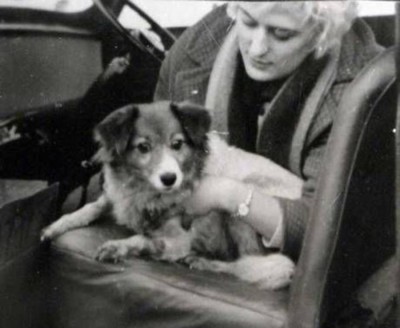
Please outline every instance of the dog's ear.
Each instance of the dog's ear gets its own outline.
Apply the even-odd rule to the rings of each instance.
[[[139,116],[139,110],[137,106],[133,105],[128,105],[113,112],[109,115],[101,122],[96,126],[94,132],[95,138],[101,145],[104,151],[100,156],[104,160],[112,160],[117,157],[121,157],[126,150],[135,128],[135,122]]]
[[[190,141],[196,146],[204,146],[207,139],[206,135],[210,128],[211,122],[211,117],[209,111],[203,107],[189,102],[185,102],[177,103],[172,102],[170,105],[171,110],[180,122],[185,133]]]

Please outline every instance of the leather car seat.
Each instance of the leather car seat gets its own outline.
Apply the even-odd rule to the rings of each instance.
[[[120,227],[103,222],[84,228],[68,232],[52,243],[50,259],[53,291],[49,302],[53,316],[53,327],[230,327],[288,327],[292,328],[332,326],[348,306],[359,288],[394,251],[394,225],[395,201],[394,182],[395,152],[393,131],[396,112],[396,101],[394,52],[390,49],[371,62],[360,74],[347,91],[339,107],[338,114],[331,136],[318,192],[318,196],[306,234],[294,281],[290,289],[275,291],[261,291],[230,276],[193,270],[177,265],[134,259],[122,264],[106,264],[97,262],[92,258],[96,248],[109,238],[121,238],[130,233]]]
[[[46,181],[30,180],[13,180],[0,180],[0,322],[0,327],[15,328],[28,327],[26,328],[46,327],[50,326],[47,308],[48,284],[46,249],[39,243],[40,230],[54,220],[57,215],[58,185],[47,186]]]

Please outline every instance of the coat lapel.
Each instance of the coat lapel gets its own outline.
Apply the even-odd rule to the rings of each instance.
[[[319,60],[309,57],[289,78],[266,110],[266,116],[259,132],[257,147],[257,152],[267,157],[298,174],[300,169],[294,163],[300,162],[301,152],[305,136],[311,123],[311,119],[314,115],[317,109],[324,90],[328,90],[330,84],[321,80],[321,73],[327,66],[328,58],[325,57]],[[305,104],[310,104],[311,97],[315,98],[312,104],[305,109]],[[308,69],[312,64],[313,70]]]
[[[209,82],[205,104],[205,107],[211,111],[212,117],[212,130],[229,140],[232,138],[229,135],[228,131],[234,131],[236,133],[243,128],[243,123],[242,125],[228,127],[228,122],[229,112],[232,107],[231,105],[233,90],[237,73],[238,59],[238,54],[239,50],[237,40],[237,34],[235,26],[227,36],[215,60]],[[241,120],[241,114],[239,110],[235,115],[239,116],[236,120]]]
[[[289,154],[289,166],[292,171],[301,176],[302,170],[302,153],[305,148],[306,140],[309,131],[314,118],[321,107],[321,103],[331,88],[334,82],[336,77],[339,58],[339,48],[334,48],[329,55],[325,63],[319,67],[318,79],[315,78],[315,84],[308,94],[308,95],[303,104],[303,108],[295,129],[291,144],[291,148]]]

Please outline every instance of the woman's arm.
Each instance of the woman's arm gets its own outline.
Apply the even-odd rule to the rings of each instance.
[[[249,205],[249,212],[246,216],[236,218],[244,220],[263,236],[268,240],[272,237],[283,217],[283,213],[278,200],[261,192],[257,187],[254,187],[239,181],[223,177],[209,176],[202,180],[192,196],[185,205],[188,214],[198,216],[204,215],[213,210],[222,210],[234,215],[238,212],[239,205],[245,202],[252,188],[254,189],[251,201]]]

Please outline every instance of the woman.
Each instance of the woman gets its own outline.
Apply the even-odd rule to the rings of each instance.
[[[214,129],[222,135],[226,135],[229,142],[246,150],[264,155],[303,179],[304,185],[301,199],[293,200],[268,196],[240,182],[220,177],[210,177],[204,180],[187,205],[188,211],[196,215],[204,214],[213,209],[221,209],[237,215],[239,207],[248,206],[249,211],[239,217],[254,227],[260,234],[266,247],[279,248],[294,259],[298,257],[314,194],[319,171],[338,103],[344,90],[364,65],[381,51],[367,25],[360,19],[356,19],[356,6],[354,2],[236,2],[216,9],[192,28],[188,29],[176,43],[163,64],[155,96],[155,100],[168,99],[175,101],[190,100],[203,105],[212,110]]]

